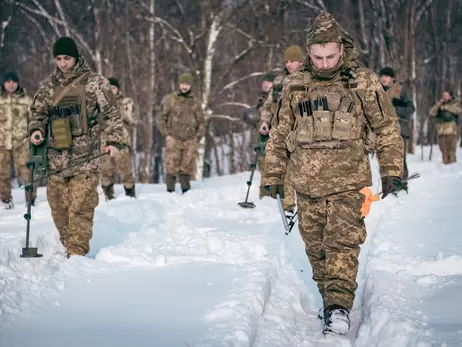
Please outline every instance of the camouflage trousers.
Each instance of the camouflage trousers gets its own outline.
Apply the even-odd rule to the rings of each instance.
[[[456,161],[457,139],[457,135],[441,135],[439,136],[438,137],[439,147],[442,154],[442,159],[444,164],[448,164],[455,163]]]
[[[10,150],[0,149],[0,199],[4,202],[8,202],[12,200],[11,189],[11,156],[13,157],[14,165],[25,184],[29,184],[29,171],[26,165],[29,160],[29,145],[27,141],[24,144],[15,149]],[[32,194],[32,199],[35,199],[37,187],[34,183]],[[29,192],[25,192],[27,200]]]
[[[131,156],[131,151],[129,147],[125,147],[121,152],[119,157],[115,158],[108,155],[101,157],[101,177],[102,175],[101,182],[102,186],[107,187],[114,183],[114,177],[118,172],[120,176],[123,183],[124,187],[129,189],[133,187],[135,183],[133,174]]]
[[[174,175],[183,174],[191,176],[195,173],[196,168],[197,148],[197,142],[195,139],[183,141],[169,137],[166,141],[165,158],[166,174],[176,176]]]
[[[59,176],[52,176],[48,179],[47,186],[47,197],[54,223],[59,233],[61,243],[67,248],[68,256],[73,254],[84,255],[89,252],[90,248],[89,242],[92,236],[93,221],[95,210],[99,202],[99,197],[97,189],[98,183],[98,174],[94,173],[88,173],[87,175],[81,174],[72,177],[66,178]]]
[[[364,201],[364,196],[358,191],[349,191],[314,199],[297,192],[299,227],[300,233],[305,245],[306,252],[313,270],[313,279],[316,283],[323,300],[324,308],[333,305],[339,305],[349,310],[352,308],[357,287],[356,278],[358,270],[358,259],[360,251],[360,245],[364,243],[366,236],[365,224],[360,212],[361,206]]]
[[[284,198],[282,201],[284,210],[293,212],[295,205],[295,192],[292,187],[288,179],[285,179],[284,186]],[[270,196],[270,192],[264,189],[264,182],[263,178],[265,175],[265,156],[259,156],[257,162],[258,166],[261,176],[259,190],[259,199],[261,199],[265,196]]]

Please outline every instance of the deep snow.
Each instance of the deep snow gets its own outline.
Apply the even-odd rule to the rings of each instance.
[[[0,347],[153,346],[257,346],[261,347],[314,346],[462,346],[461,294],[462,290],[462,230],[460,200],[462,189],[462,164],[443,166],[437,152],[432,162],[421,161],[419,153],[409,156],[409,170],[420,172],[421,178],[410,183],[410,194],[373,203],[370,215],[366,219],[368,238],[361,251],[357,298],[351,315],[353,326],[347,338],[326,340],[320,332],[322,323],[316,318],[321,299],[311,278],[311,272],[297,228],[285,237],[276,202],[268,198],[258,201],[258,174],[252,187],[250,200],[256,203],[257,209],[245,210],[236,205],[245,198],[247,173],[195,182],[192,190],[185,195],[165,193],[163,185],[137,185],[138,200],[124,197],[121,185],[116,187],[117,199],[107,204],[102,193],[96,214],[91,253],[86,258],[74,256],[66,260],[51,218],[44,188],[40,188],[37,206],[33,210],[31,243],[45,256],[39,259],[23,259],[19,257],[25,238],[24,202],[23,191],[14,189],[15,210],[0,211]],[[377,162],[373,161],[374,182],[378,182]]]

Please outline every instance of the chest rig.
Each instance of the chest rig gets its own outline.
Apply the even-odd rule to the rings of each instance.
[[[290,152],[295,151],[297,147],[308,149],[335,149],[348,148],[358,140],[363,140],[366,153],[370,153],[375,145],[375,138],[367,120],[364,116],[361,99],[364,99],[364,91],[357,89],[356,74],[351,70],[341,71],[341,78],[336,81],[313,81],[308,71],[304,72],[303,85],[294,85],[289,87],[289,92],[294,92],[291,105],[295,115],[295,123],[292,131],[287,138],[287,147]]]
[[[70,149],[74,140],[72,138],[88,134],[88,127],[86,101],[85,95],[87,78],[90,73],[86,72],[81,75],[64,87],[59,86],[54,89],[54,99],[50,109],[51,129],[51,135],[54,140],[56,149]]]

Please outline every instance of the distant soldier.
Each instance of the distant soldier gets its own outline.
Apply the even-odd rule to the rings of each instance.
[[[166,95],[161,102],[161,109],[157,118],[157,125],[160,132],[166,139],[165,157],[166,175],[166,184],[168,192],[175,192],[176,177],[178,176],[182,191],[184,193],[191,189],[190,181],[195,172],[197,153],[197,144],[205,135],[205,124],[203,111],[202,111],[200,99],[194,95],[191,89],[193,82],[193,76],[189,73],[184,73],[179,76],[179,91]]]
[[[29,173],[26,164],[29,160],[29,148],[28,133],[27,129],[30,115],[29,108],[33,99],[26,95],[26,90],[19,85],[19,79],[16,72],[6,72],[3,78],[3,84],[0,90],[0,197],[6,209],[10,209],[14,207],[11,192],[11,157],[13,157],[14,163],[17,170],[24,183],[28,185]],[[35,205],[36,191],[36,185],[34,185],[31,198],[32,205]],[[30,192],[26,191],[26,202],[28,201]]]
[[[258,164],[258,168],[263,178],[265,166],[265,144],[269,137],[268,134],[264,135],[259,132],[258,128],[260,124],[261,113],[266,100],[267,100],[276,77],[274,73],[268,71],[263,78],[262,87],[256,106],[246,111],[243,118],[244,121],[255,129],[255,136],[254,140],[259,149],[259,155],[257,163]],[[265,196],[269,196],[269,194],[264,188],[264,184],[263,180],[260,180],[259,198],[261,199]]]
[[[452,91],[447,88],[443,93],[443,95],[437,103],[430,109],[430,115],[435,118],[436,124],[436,129],[440,150],[442,154],[442,159],[444,164],[456,163],[457,137],[457,131],[458,133],[457,125],[459,121],[459,118],[462,114],[462,107],[459,101],[456,100]]]
[[[100,160],[93,158],[100,154],[100,137],[103,136],[106,142],[105,152],[112,156],[120,155],[119,149],[123,144],[123,122],[108,81],[100,75],[91,71],[83,58],[79,54],[74,40],[68,37],[61,37],[53,44],[53,56],[57,65],[55,71],[40,83],[31,107],[31,120],[29,126],[30,140],[35,145],[40,145],[48,136],[48,173],[58,173],[49,177],[47,181],[47,197],[54,223],[59,233],[61,242],[66,249],[68,257],[75,255],[85,256],[90,250],[89,244],[93,231],[93,221],[95,210],[99,202],[99,198],[97,189],[100,170]],[[99,123],[104,123],[104,136],[100,127]]]
[[[129,145],[121,151],[121,156],[114,158],[106,156],[102,158],[102,187],[107,201],[115,198],[114,191],[114,175],[119,172],[125,191],[126,196],[135,198],[135,184],[132,166],[132,157],[134,150],[132,138],[135,124],[137,123],[138,115],[138,111],[132,98],[125,97],[121,91],[118,80],[110,76],[109,81],[111,85],[112,92],[115,96],[119,109],[121,113],[124,125],[123,136],[123,143]],[[106,146],[103,139],[102,144],[103,148]]]
[[[269,138],[269,131],[272,127],[277,125],[277,113],[284,79],[290,74],[301,69],[303,65],[304,55],[300,47],[295,45],[291,45],[285,50],[283,59],[285,67],[284,70],[284,74],[276,77],[273,82],[273,85],[262,108],[259,126],[259,132],[265,139],[264,144]],[[285,196],[283,200],[283,207],[289,217],[293,214],[295,207],[295,199],[294,192],[289,182],[286,180],[285,191]],[[261,156],[260,170],[264,170],[261,173],[262,181],[265,176],[264,172],[265,164],[264,166],[265,155]],[[265,190],[265,192],[261,192],[260,197],[269,193]],[[264,183],[263,181],[260,189],[264,189]]]
[[[390,67],[385,67],[380,70],[379,74],[381,82],[386,94],[389,98],[393,105],[396,113],[399,118],[400,129],[400,133],[404,143],[404,169],[403,178],[405,181],[408,177],[409,173],[406,160],[406,156],[408,145],[412,130],[410,126],[410,123],[412,115],[415,111],[415,105],[405,90],[395,79],[395,71]],[[408,183],[404,181],[402,189],[408,192]]]

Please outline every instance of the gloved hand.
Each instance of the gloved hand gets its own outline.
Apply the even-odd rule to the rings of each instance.
[[[392,101],[393,106],[397,107],[401,106],[403,107],[407,106],[407,103],[403,100],[399,98],[393,98]]]
[[[398,177],[394,176],[385,176],[387,177],[382,177],[382,197],[380,198],[384,199],[388,194],[399,191],[402,188],[403,184],[402,180]]]
[[[275,184],[267,185],[266,184],[265,189],[270,192],[272,198],[275,199],[278,197],[275,195],[279,194],[282,200],[284,197],[284,184],[278,183]]]

